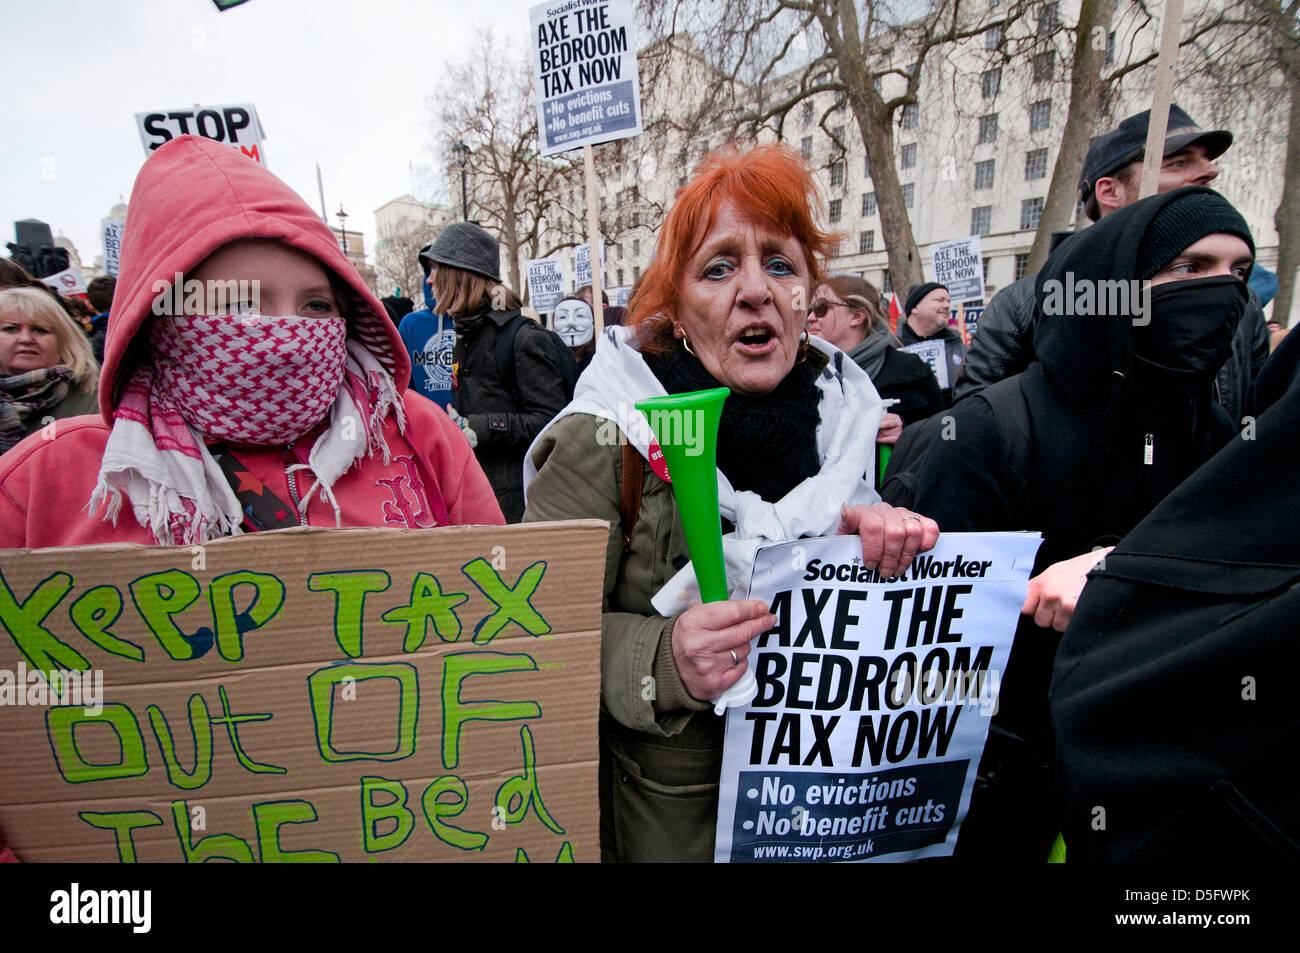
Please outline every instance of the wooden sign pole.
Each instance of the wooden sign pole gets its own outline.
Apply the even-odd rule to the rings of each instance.
[[[590,250],[592,297],[592,308],[594,319],[594,333],[597,337],[603,333],[603,318],[602,289],[603,277],[599,253],[599,214],[595,179],[593,146],[588,144],[583,146],[586,187],[588,238]]]
[[[1183,0],[1166,0],[1163,18],[1160,46],[1156,67],[1156,74],[1139,197],[1145,198],[1157,193],[1160,171],[1164,155],[1164,144],[1175,77],[1184,4]]]

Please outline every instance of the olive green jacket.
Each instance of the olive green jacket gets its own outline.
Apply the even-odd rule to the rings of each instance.
[[[626,550],[621,514],[622,452],[615,423],[581,413],[558,419],[531,450],[538,473],[528,488],[524,522],[581,518],[603,519],[611,523],[606,553],[601,655],[602,687],[600,789],[603,861],[712,861],[724,719],[713,714],[710,702],[692,699],[682,683],[672,656],[671,635],[674,620],[657,615],[649,600],[687,560],[687,548],[670,486],[645,466],[639,515]]]

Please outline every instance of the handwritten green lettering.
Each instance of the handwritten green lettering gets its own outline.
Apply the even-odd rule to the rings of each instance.
[[[453,608],[468,600],[468,594],[461,592],[443,593],[437,578],[428,573],[420,572],[413,577],[409,605],[391,609],[383,614],[382,618],[386,623],[405,624],[406,628],[403,645],[403,652],[415,652],[425,643],[430,623],[435,634],[443,642],[456,642],[459,638],[463,628]]]
[[[537,670],[537,664],[532,657],[521,653],[511,654],[487,652],[450,653],[444,660],[441,694],[443,711],[442,755],[443,764],[449,770],[459,763],[460,734],[463,723],[472,720],[510,720],[540,718],[542,712],[538,703],[527,701],[465,700],[460,694],[465,680],[472,676]]]
[[[144,661],[145,651],[138,645],[113,635],[108,629],[120,618],[123,607],[123,599],[119,589],[110,585],[100,585],[87,590],[69,608],[70,619],[84,637],[106,652],[133,661]]]
[[[58,768],[65,781],[72,783],[83,783],[140,776],[148,772],[143,738],[134,714],[129,707],[120,703],[104,704],[102,711],[95,715],[87,714],[83,708],[68,706],[52,707],[46,713],[47,732]],[[88,763],[77,746],[76,728],[88,724],[105,725],[116,735],[119,751],[118,761],[109,763]]]
[[[57,669],[83,671],[90,668],[89,662],[75,650],[58,639],[43,625],[44,621],[72,587],[72,578],[68,573],[58,572],[49,576],[39,584],[23,603],[17,601],[2,573],[0,573],[0,622],[8,631],[25,658],[29,668],[39,671],[51,671]]]
[[[539,561],[526,568],[513,588],[507,586],[492,565],[480,557],[461,567],[464,574],[497,606],[496,610],[477,625],[473,642],[478,645],[487,644],[512,622],[518,623],[529,635],[537,636],[549,633],[551,628],[529,601],[540,584],[546,570],[546,562]]]
[[[229,662],[243,660],[243,636],[263,626],[276,616],[283,605],[285,597],[285,587],[282,581],[273,575],[248,571],[240,571],[216,577],[210,584],[209,597],[216,633],[216,642],[220,655]],[[234,589],[242,585],[252,586],[254,591],[252,602],[243,612],[237,614],[234,605]]]
[[[335,592],[334,632],[336,641],[345,654],[352,658],[358,657],[361,653],[362,634],[365,598],[369,594],[388,590],[391,579],[386,571],[352,571],[348,572],[315,573],[308,577],[307,585],[309,590],[319,592]]]

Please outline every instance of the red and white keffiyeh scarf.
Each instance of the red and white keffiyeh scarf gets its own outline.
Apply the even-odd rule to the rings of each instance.
[[[148,329],[150,359],[134,371],[122,395],[89,506],[91,514],[104,505],[104,519],[115,522],[125,493],[137,520],[161,545],[192,544],[241,533],[242,511],[237,497],[203,441],[210,438],[237,446],[279,446],[291,444],[328,416],[330,423],[314,443],[306,463],[289,468],[310,470],[316,481],[298,505],[303,514],[317,488],[341,519],[332,484],[359,459],[378,451],[386,464],[390,454],[383,436],[384,419],[391,410],[404,431],[403,409],[391,376],[365,346],[348,338],[344,318],[241,315],[155,318]]]

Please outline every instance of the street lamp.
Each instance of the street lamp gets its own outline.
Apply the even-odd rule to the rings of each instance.
[[[344,210],[342,204],[336,214],[340,222],[341,241],[341,245],[346,255],[348,251],[346,236],[346,230],[345,226],[348,215]]]
[[[471,151],[468,146],[464,144],[462,135],[458,135],[457,141],[453,148],[455,156],[461,172],[463,220],[468,221],[467,195],[466,188],[466,165]]]

